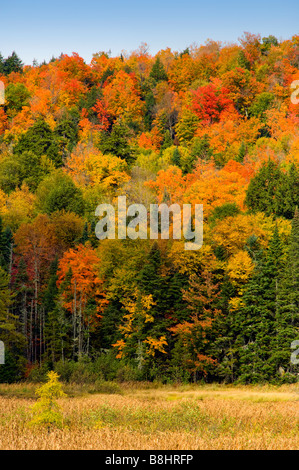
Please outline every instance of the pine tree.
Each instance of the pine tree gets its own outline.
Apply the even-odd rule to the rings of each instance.
[[[47,347],[46,356],[53,364],[59,360],[63,360],[67,357],[70,357],[72,348],[71,341],[71,319],[67,318],[66,312],[61,303],[59,297],[59,290],[57,286],[58,275],[57,277],[58,260],[56,259],[51,263],[48,284],[43,296],[43,305],[45,312],[45,340]]]
[[[6,227],[3,233],[3,248],[4,246],[3,255],[3,262],[4,262],[3,266],[5,269],[9,274],[10,277],[11,273],[12,265],[13,249],[14,245],[13,234],[10,228],[11,227]]]
[[[146,93],[145,98],[145,108],[144,121],[147,132],[151,130],[152,124],[154,117],[154,111],[156,102],[153,91],[151,90],[150,90]]]
[[[133,162],[134,158],[132,154],[132,150],[128,142],[129,136],[129,132],[126,126],[120,122],[114,124],[111,133],[103,133],[100,143],[99,147],[101,151],[105,154],[111,154],[125,160],[129,164]]]
[[[22,72],[23,70],[23,64],[21,60],[18,56],[14,50],[11,55],[4,61],[4,74],[8,75],[13,72]]]
[[[159,273],[160,268],[161,270],[161,254],[159,246],[156,240],[152,245],[149,253],[147,262],[140,272],[138,279],[140,287],[145,294],[152,294],[155,301],[159,299],[161,292],[161,279]]]
[[[94,248],[98,247],[99,243],[99,241],[97,237],[96,236],[95,230],[96,228],[96,221],[94,220],[92,220],[90,224],[89,238],[89,242],[90,242],[92,247]]]
[[[58,297],[55,302],[55,308],[49,313],[48,324],[48,334],[52,342],[52,349],[51,354],[55,356],[54,350],[57,352],[60,348],[61,354],[60,358],[64,359],[66,356],[74,358],[77,358],[78,352],[78,325],[79,319],[77,313],[76,301],[77,303],[76,292],[73,297],[71,290],[71,286],[73,274],[70,267],[64,279],[60,286],[59,285]],[[74,302],[74,311],[71,317],[67,316],[67,312],[63,305],[62,297],[64,297],[64,301]],[[56,277],[56,273],[52,275]]]
[[[5,254],[6,250],[5,241],[3,230],[3,222],[1,216],[0,217],[0,267],[1,265],[4,269],[6,263],[5,262]]]
[[[71,116],[70,117],[66,117],[59,122],[56,126],[53,133],[53,137],[56,141],[59,148],[59,151],[64,159],[73,149],[78,142],[78,118],[73,120]]]
[[[219,314],[212,326],[211,354],[216,358],[218,363],[217,372],[217,378],[219,377],[226,382],[234,382],[235,378],[237,361],[237,354],[234,347],[235,337],[235,331],[234,327],[235,317],[235,312],[230,310],[229,305],[229,300],[237,296],[237,288],[232,284],[227,276],[224,276],[218,301],[216,305],[219,310]]]
[[[267,251],[258,253],[256,260],[256,266],[253,274],[247,285],[246,289],[242,298],[243,305],[235,316],[234,327],[237,333],[235,345],[238,356],[239,364],[238,379],[242,382],[262,382],[274,380],[275,374],[275,367],[273,361],[272,342],[275,329],[275,319],[278,307],[277,303],[281,265],[282,249],[277,227],[276,226]]]
[[[23,372],[24,363],[23,354],[23,350],[25,342],[25,338],[18,330],[18,317],[10,312],[10,308],[12,301],[12,295],[9,286],[9,278],[7,273],[0,266],[0,340],[5,344],[5,364],[1,366],[0,377],[0,382],[5,381],[13,381],[17,379],[19,374]]]
[[[167,259],[161,249],[158,242],[154,241],[151,247],[146,261],[138,277],[138,285],[142,295],[152,295],[153,303],[149,313],[153,316],[154,321],[146,325],[146,333],[154,338],[158,338],[165,335],[169,345],[173,345],[175,340],[173,336],[169,331],[169,328],[186,317],[189,313],[186,313],[186,307],[182,299],[182,290],[186,285],[186,279],[171,266],[167,264]],[[164,354],[157,354],[153,366],[156,372],[163,375],[168,374],[169,361],[169,357]]]
[[[77,242],[84,245],[88,242],[90,243],[93,248],[97,248],[99,240],[96,236],[95,232],[96,222],[97,221],[93,220],[89,223],[85,222],[83,230],[82,235],[78,240]]]
[[[27,267],[23,257],[19,261],[17,268],[17,272],[14,279],[13,286],[14,296],[11,308],[12,313],[17,317],[19,322],[22,333],[25,338],[25,342],[24,351],[28,361],[30,360],[29,353],[29,343],[30,333],[32,326],[29,320],[30,303],[33,299],[34,293],[29,281],[29,277],[27,271]]]
[[[43,119],[40,119],[34,123],[21,137],[16,145],[15,145],[13,150],[14,154],[22,154],[23,152],[30,151],[35,155],[41,157],[39,156],[46,155],[53,162],[56,167],[60,167],[62,164],[62,157],[59,151],[58,141],[55,139],[55,135],[52,131],[50,127]]]
[[[238,154],[236,160],[237,161],[241,163],[243,162],[245,155],[246,155],[247,149],[246,145],[244,141],[243,140],[240,146]]]
[[[43,305],[45,308],[46,312],[49,312],[55,308],[55,302],[57,298],[58,294],[57,280],[58,280],[57,272],[58,266],[58,262],[57,257],[51,264],[49,272],[49,278],[48,282],[47,287],[43,295]]]
[[[0,266],[11,276],[13,250],[14,241],[13,240],[13,235],[11,229],[7,226],[3,231],[3,223],[0,215]]]
[[[163,151],[164,150],[173,145],[173,139],[172,141],[171,133],[169,129],[166,129],[164,133],[164,139],[161,146],[160,150],[161,154]]]
[[[270,160],[264,164],[256,175],[250,181],[246,195],[245,202],[248,208],[255,212],[261,211],[270,216],[270,215],[274,214],[277,216],[282,215],[279,213],[280,203],[277,197],[277,188],[279,188],[282,182],[283,175],[277,164]]]
[[[3,74],[4,74],[4,58],[0,52],[0,75]]]
[[[292,228],[289,248],[283,272],[277,299],[277,312],[275,320],[275,333],[272,344],[273,356],[272,360],[276,370],[276,375],[283,381],[295,381],[298,370],[298,366],[292,365],[290,361],[291,349],[291,342],[299,339],[299,245],[299,213],[297,207],[292,222]]]
[[[251,180],[247,190],[245,202],[248,208],[254,212],[262,211],[269,216],[273,215],[277,216],[281,216],[292,220],[295,208],[299,203],[299,172],[293,164],[288,173],[283,173],[276,162],[270,160],[263,165],[259,171]]]
[[[177,166],[180,167],[181,163],[181,155],[177,147],[174,150],[172,157],[172,164]]]
[[[165,70],[164,66],[159,57],[157,57],[155,62],[152,67],[150,74],[150,77],[157,81],[157,82],[167,80],[167,74]]]
[[[89,241],[89,233],[88,224],[89,223],[85,222],[82,235],[80,239],[79,238],[79,243],[80,243],[84,245],[85,245],[86,242]]]
[[[290,220],[292,220],[294,216],[294,212],[299,203],[299,174],[296,167],[293,163],[290,168],[288,173],[284,174],[281,179],[281,183],[277,189],[277,199],[279,203],[277,214],[281,215]]]
[[[237,60],[238,66],[248,70],[250,70],[250,63],[247,59],[243,50],[240,50],[238,55]]]

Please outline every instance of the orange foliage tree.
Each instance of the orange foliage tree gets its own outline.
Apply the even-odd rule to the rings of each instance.
[[[61,297],[63,305],[72,315],[73,321],[73,330],[74,348],[80,357],[84,352],[88,353],[89,349],[90,329],[96,326],[108,302],[105,297],[103,289],[103,282],[98,273],[100,260],[95,250],[88,244],[84,245],[80,244],[75,248],[65,252],[59,262],[58,271],[58,278],[57,285],[61,291]],[[84,345],[84,330],[86,330],[86,342]]]
[[[129,74],[121,70],[105,83],[103,90],[103,106],[107,113],[116,121],[119,116],[126,120],[140,120],[143,110],[143,104],[141,100],[136,79],[134,74]]]

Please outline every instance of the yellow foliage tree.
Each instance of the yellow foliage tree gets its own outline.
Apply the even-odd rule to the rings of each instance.
[[[58,382],[59,375],[53,371],[50,371],[47,375],[48,381],[43,385],[37,389],[36,393],[39,397],[36,403],[32,407],[33,417],[29,424],[31,426],[47,427],[48,433],[54,427],[62,428],[64,424],[63,416],[60,409],[57,399],[65,397],[67,395],[63,392],[61,383]]]
[[[36,213],[35,209],[36,197],[29,189],[30,188],[24,182],[20,188],[16,188],[16,190],[9,194],[6,198],[5,205],[5,209],[3,215],[3,219],[5,224],[10,226],[12,230],[16,230],[21,224],[33,219]],[[0,201],[1,206],[1,199]],[[1,192],[0,197],[1,198]]]
[[[98,186],[105,192],[115,189],[131,179],[127,172],[127,163],[120,158],[112,155],[105,155],[101,152],[91,145],[80,144],[66,161],[66,171],[73,179],[76,184],[81,187]]]
[[[238,286],[243,285],[247,281],[251,274],[254,268],[254,265],[247,251],[239,250],[230,258],[226,267],[226,272],[228,276],[232,283]]]
[[[128,313],[123,316],[123,322],[119,329],[124,338],[118,340],[115,344],[111,345],[118,350],[117,358],[122,358],[126,356],[126,349],[133,348],[136,350],[136,355],[141,350],[140,354],[143,356],[143,348],[145,354],[151,356],[155,356],[156,352],[166,353],[164,346],[167,346],[166,336],[164,335],[155,338],[146,332],[146,325],[154,322],[154,318],[152,314],[151,310],[155,303],[151,294],[147,295],[142,294],[138,291],[133,296],[133,300],[129,299],[125,299],[123,303],[125,308]]]
[[[238,295],[230,299],[229,304],[232,311],[241,307],[242,301],[243,288],[246,283],[251,275],[254,269],[254,264],[247,251],[240,250],[233,254],[230,258],[226,266],[226,272],[231,282],[237,289]]]
[[[287,246],[286,240],[290,233],[291,225],[289,221],[282,219],[278,219],[275,222],[272,217],[268,217],[261,213],[256,214],[239,214],[233,217],[228,217],[218,222],[214,230],[213,239],[215,244],[222,246],[225,250],[228,256],[236,255],[245,246],[248,239],[251,235],[255,235],[258,239],[261,246],[263,247],[267,247],[275,226],[275,223],[277,223],[279,233],[281,238]]]

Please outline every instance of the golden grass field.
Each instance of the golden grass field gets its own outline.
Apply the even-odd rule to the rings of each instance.
[[[299,384],[285,385],[280,387],[260,386],[231,386],[213,385],[165,386],[121,384],[114,393],[101,393],[82,387],[68,385],[63,388],[69,396],[59,400],[64,419],[63,429],[31,428],[28,424],[31,416],[30,408],[36,399],[34,393],[36,385],[30,384],[0,384],[0,450],[206,450],[299,450]]]

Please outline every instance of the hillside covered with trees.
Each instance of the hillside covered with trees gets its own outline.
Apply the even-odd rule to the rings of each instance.
[[[288,383],[298,380],[299,366],[291,362],[291,343],[299,338],[299,104],[290,97],[296,90],[290,86],[299,79],[299,35],[284,41],[245,33],[237,44],[223,44],[210,40],[200,46],[192,45],[182,52],[165,49],[152,56],[144,43],[138,50],[115,57],[105,52],[96,53],[89,65],[76,53],[53,58],[50,62],[25,67],[15,51],[9,58],[0,57],[0,80],[5,84],[5,104],[0,106],[0,338],[5,344],[6,359],[0,370],[0,382],[15,381],[54,369],[67,381],[79,374],[87,379],[100,376],[107,380],[142,380],[259,383],[265,382]],[[204,204],[204,239],[202,249],[195,251],[184,250],[184,240],[98,240],[95,233],[97,205],[106,202],[113,203],[121,195],[126,195],[128,204],[141,203],[148,209],[154,203]]]

